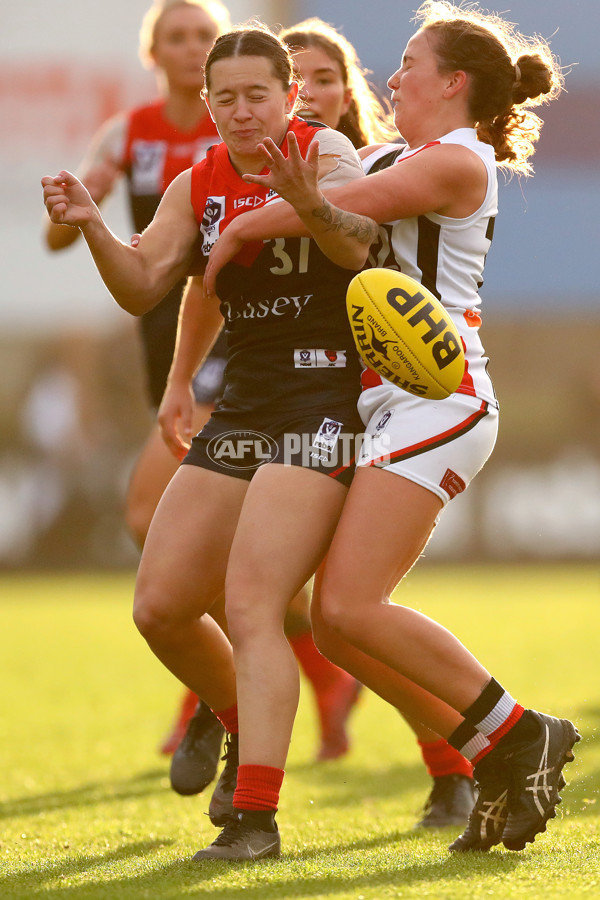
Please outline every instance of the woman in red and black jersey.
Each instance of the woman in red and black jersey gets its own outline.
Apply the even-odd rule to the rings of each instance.
[[[298,668],[281,626],[291,597],[307,582],[323,558],[337,522],[352,475],[356,436],[362,427],[356,411],[360,370],[345,312],[345,292],[357,259],[354,238],[339,266],[328,261],[312,239],[273,240],[250,246],[224,270],[218,287],[229,343],[224,396],[164,493],[148,533],[136,585],[135,620],[155,653],[176,676],[210,705],[237,744],[239,703],[240,766],[233,808],[242,816],[226,839],[225,856],[246,858],[279,854],[279,839],[274,815],[298,699]],[[220,232],[245,211],[274,200],[265,189],[244,182],[243,174],[263,171],[259,144],[269,136],[284,150],[298,146],[319,170],[320,183],[333,185],[364,176],[358,157],[348,138],[323,126],[302,121],[293,114],[298,91],[288,50],[265,28],[232,31],[217,40],[206,63],[207,100],[224,144],[213,147],[205,160],[173,180],[137,247],[122,244],[109,232],[83,183],[66,171],[43,179],[45,200],[52,222],[80,227],[109,291],[124,309],[138,316],[155,306],[176,281],[205,260]],[[228,640],[207,612],[225,590],[235,669]],[[230,824],[230,809],[211,809],[213,821]],[[199,854],[223,857],[223,840]],[[376,232],[367,220],[360,239],[370,244]],[[204,303],[207,319],[214,319],[216,306]],[[343,241],[345,224],[343,215],[336,225]],[[254,837],[249,843],[244,837],[249,827]]]
[[[101,204],[125,175],[132,225],[140,233],[150,224],[164,192],[176,176],[204,158],[208,149],[221,139],[203,97],[205,59],[215,38],[230,27],[229,13],[219,0],[157,0],[145,14],[140,33],[140,55],[144,64],[155,69],[161,93],[156,101],[117,114],[105,123],[94,138],[77,172],[96,203]],[[308,599],[302,591],[292,603],[285,630],[296,629],[290,640],[315,691],[321,732],[319,759],[342,755],[348,747],[344,724],[356,694],[356,681],[326,660],[315,649],[307,613]],[[192,693],[187,693],[172,728],[160,746],[163,753],[174,753],[190,725],[190,735],[170,766],[173,789],[186,794],[199,792],[214,775],[220,752],[219,725]],[[167,451],[157,428],[153,428],[135,465],[127,492],[125,514],[127,524],[138,546],[142,548],[158,500],[177,467],[177,460]],[[139,331],[144,356],[147,393],[152,409],[158,409],[164,394],[175,345],[178,316],[185,282],[182,278],[157,305],[139,318]],[[207,421],[222,390],[226,347],[224,332],[219,335],[203,364],[199,366],[223,318],[217,309],[194,350],[193,406],[189,416],[190,437]],[[45,237],[50,250],[60,250],[72,244],[78,236],[78,229],[66,228],[47,220]],[[187,289],[192,304],[201,288],[191,279]],[[365,143],[384,136],[385,128],[370,132]],[[376,122],[372,111],[368,123]]]

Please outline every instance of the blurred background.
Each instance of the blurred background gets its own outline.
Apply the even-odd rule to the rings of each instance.
[[[0,157],[3,172],[2,271],[0,297],[0,569],[113,568],[136,566],[138,554],[123,525],[123,500],[129,472],[150,424],[142,385],[141,357],[133,320],[116,305],[103,286],[83,243],[52,258],[42,245],[41,176],[76,168],[94,131],[111,113],[155,97],[155,81],[137,59],[138,28],[150,0],[28,0],[2,6],[0,14]],[[490,461],[467,492],[450,503],[427,553],[432,560],[594,560],[600,552],[600,301],[595,263],[599,253],[600,118],[598,114],[600,6],[596,0],[581,0],[572,6],[559,0],[515,0],[500,10],[527,34],[541,33],[568,71],[566,93],[541,114],[545,121],[532,179],[501,180],[499,216],[483,289],[483,336],[501,406],[500,440]],[[398,67],[406,41],[414,30],[411,19],[417,3],[400,0],[280,0],[228,3],[234,22],[257,16],[272,25],[287,25],[316,14],[340,29],[355,46],[372,83],[385,95],[387,77]],[[121,238],[130,238],[123,196],[118,192],[104,207],[106,220]]]

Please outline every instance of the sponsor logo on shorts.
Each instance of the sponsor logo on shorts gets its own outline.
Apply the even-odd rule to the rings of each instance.
[[[207,445],[207,454],[212,461],[226,469],[236,469],[251,470],[271,461],[275,457],[278,448],[276,442],[269,436],[259,432],[250,430],[233,430],[214,437]]]
[[[294,352],[294,364],[295,368],[333,368],[346,367],[346,350],[341,350],[305,349],[296,349]]]

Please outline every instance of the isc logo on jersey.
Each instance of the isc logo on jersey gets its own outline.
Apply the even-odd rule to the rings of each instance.
[[[465,362],[461,339],[448,313],[438,299],[419,283],[405,274],[390,269],[372,268],[358,274],[350,282],[347,293],[347,309],[351,327],[358,351],[366,365],[382,376],[412,394],[429,399],[444,399],[454,392],[460,384],[464,373]]]

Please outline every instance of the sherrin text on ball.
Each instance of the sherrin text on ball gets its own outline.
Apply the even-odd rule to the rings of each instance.
[[[464,375],[465,361],[461,338],[447,310],[431,292],[413,278],[393,269],[373,268],[359,273],[350,282],[347,293],[347,310],[356,346],[365,364],[375,372],[412,394],[427,399],[441,400],[451,395],[459,386]]]

